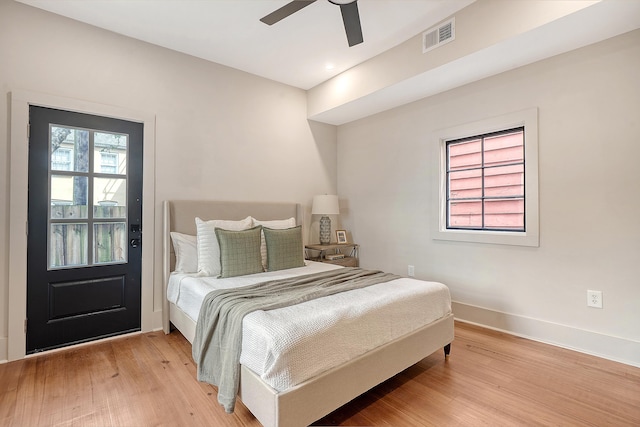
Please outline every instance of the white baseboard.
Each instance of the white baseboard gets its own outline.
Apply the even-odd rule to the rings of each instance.
[[[153,312],[152,321],[152,325],[151,330],[153,331],[162,330],[163,328],[163,314],[162,310],[157,310]]]
[[[7,337],[0,337],[0,363],[6,363],[8,360],[8,349],[7,345],[8,339]]]
[[[456,320],[474,324],[525,338],[584,353],[633,366],[640,367],[640,342],[550,322],[502,312],[458,302],[452,302],[452,309]]]
[[[452,307],[456,320],[481,326],[529,339],[596,356],[633,366],[640,367],[640,342],[612,336],[545,321],[487,309],[453,301]],[[7,337],[0,337],[0,363],[7,363]],[[161,330],[161,312],[154,312],[152,330]]]

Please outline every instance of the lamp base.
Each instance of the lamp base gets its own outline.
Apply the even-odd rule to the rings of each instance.
[[[320,220],[319,237],[320,244],[325,245],[330,244],[331,236],[331,219],[327,216],[322,216]]]

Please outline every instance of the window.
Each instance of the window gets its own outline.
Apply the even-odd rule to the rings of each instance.
[[[539,246],[538,219],[538,157],[537,110],[536,108],[438,131],[434,137],[438,152],[433,155],[439,160],[439,177],[434,181],[437,186],[435,193],[438,199],[435,203],[433,237],[438,240],[444,240],[531,246]]]
[[[51,155],[51,169],[59,171],[72,171],[73,169],[72,157],[73,151],[72,149],[64,148],[57,148]]]
[[[524,127],[470,137],[446,142],[447,218],[447,229],[493,230],[506,231],[525,231],[524,208],[525,203],[524,136]]]
[[[116,174],[118,165],[118,153],[109,153],[101,152],[100,155],[100,172],[105,173]]]

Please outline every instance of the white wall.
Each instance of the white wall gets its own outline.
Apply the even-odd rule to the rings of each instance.
[[[0,360],[6,359],[9,288],[25,284],[8,282],[9,228],[24,226],[9,223],[10,136],[8,94],[16,90],[36,92],[150,113],[156,117],[155,142],[155,171],[156,230],[156,242],[160,242],[161,202],[166,199],[210,198],[232,200],[274,200],[299,202],[306,205],[308,220],[312,195],[336,192],[336,127],[306,121],[306,95],[304,91],[121,36],[7,0],[0,0],[0,95],[4,100],[0,106]],[[157,245],[154,283],[143,283],[143,287],[153,286],[153,306],[160,329],[159,311],[162,307],[161,248]]]
[[[498,49],[494,54],[486,54],[508,40],[517,39],[525,34],[567,17],[593,5],[594,1],[555,0],[551,1],[507,1],[477,0],[449,17],[444,16],[439,19],[455,18],[455,43],[449,43],[431,51],[426,55],[422,53],[422,34],[418,34],[406,41],[308,90],[308,106],[309,116],[327,119],[336,124],[346,123],[341,117],[365,117],[350,109],[355,104],[360,106],[356,110],[380,112],[374,94],[384,97],[383,93],[395,86],[392,98],[413,100],[442,91],[442,87],[451,88],[480,78],[503,70],[511,69],[523,64],[523,59],[513,57],[505,64],[501,58],[509,54],[509,50]],[[459,68],[465,66],[464,58],[477,54],[483,51],[482,56],[486,63],[472,71],[459,74]],[[554,42],[553,48],[545,43],[543,51],[555,51],[566,43],[563,34],[550,37]],[[417,79],[423,84],[416,89],[414,82],[410,87],[415,90],[401,89],[402,84]],[[568,30],[564,25],[561,30],[567,34],[573,34],[574,29]],[[368,108],[361,104],[366,102],[373,104]],[[422,96],[412,96],[407,93],[418,93]],[[432,25],[440,24],[437,19]],[[581,35],[578,39],[587,38]]]
[[[361,265],[406,275],[408,264],[414,265],[418,278],[442,281],[451,288],[455,314],[460,318],[640,366],[640,204],[640,145],[637,138],[640,133],[640,31],[635,31],[606,41],[480,81],[339,127],[338,132],[338,192],[349,208],[340,219],[361,246]],[[437,146],[432,133],[442,129],[529,108],[539,107],[540,248],[435,241],[431,237],[433,204],[437,202],[434,186]],[[603,290],[604,310],[586,307],[586,289]]]

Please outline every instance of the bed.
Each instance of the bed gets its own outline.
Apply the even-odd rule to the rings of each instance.
[[[437,319],[367,351],[285,389],[272,386],[257,373],[243,364],[240,365],[240,384],[238,396],[242,402],[265,427],[290,427],[305,426],[321,418],[366,391],[444,347],[445,356],[453,339],[453,317],[448,299],[448,306]],[[176,278],[176,274],[171,274],[175,264],[175,254],[170,235],[171,231],[196,236],[195,218],[212,219],[240,220],[249,216],[265,221],[295,218],[296,224],[303,224],[303,213],[298,203],[202,201],[164,201],[164,212],[163,265],[165,285]],[[171,324],[177,329],[192,343],[196,332],[193,310],[170,302],[165,286],[163,317],[163,326],[165,333],[169,333]],[[327,265],[309,267],[324,269]]]

